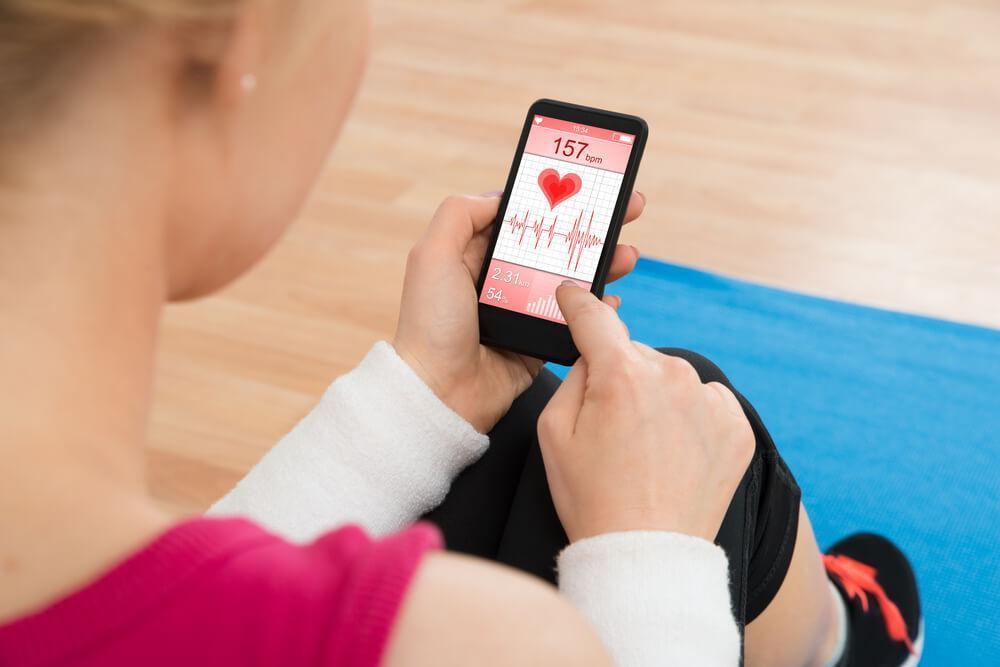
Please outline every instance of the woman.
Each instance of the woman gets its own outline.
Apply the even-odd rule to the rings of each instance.
[[[257,520],[226,518],[177,518],[157,507],[145,491],[141,450],[148,417],[158,317],[164,302],[208,294],[247,270],[277,239],[307,195],[354,97],[366,52],[367,17],[363,2],[311,0],[0,0],[0,296],[4,466],[0,475],[0,664],[83,664],[481,665],[500,664],[736,664],[744,631],[747,664],[913,665],[921,642],[917,592],[906,559],[883,538],[855,535],[821,558],[794,484],[757,415],[714,366],[689,352],[658,352],[631,341],[614,312],[616,302],[564,285],[557,296],[583,358],[560,386],[537,362],[478,346],[473,280],[498,203],[494,196],[447,199],[410,255],[396,337],[375,346],[358,368],[334,383],[315,409],[213,511]],[[557,551],[560,593],[540,579],[489,561],[439,552],[438,528],[406,526],[426,512],[452,546],[551,579]],[[632,270],[636,251],[619,246],[611,273],[618,277]],[[635,195],[627,217],[637,219],[646,202]]]

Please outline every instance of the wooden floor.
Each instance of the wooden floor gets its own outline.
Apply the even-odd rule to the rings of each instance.
[[[373,341],[392,334],[404,255],[442,196],[455,192],[477,193],[502,187],[525,109],[535,98],[550,97],[639,114],[649,121],[651,136],[637,186],[648,195],[647,214],[623,237],[649,255],[816,294],[1000,327],[1000,6],[993,0],[801,0],[571,1],[375,0],[374,54],[360,100],[310,204],[290,234],[262,266],[216,298],[172,309],[166,320],[149,459],[151,483],[158,498],[181,511],[198,511],[222,493],[307,410],[331,379],[354,365]]]

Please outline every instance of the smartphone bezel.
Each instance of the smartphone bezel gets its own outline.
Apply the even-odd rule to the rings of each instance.
[[[533,103],[528,110],[498,210],[503,214],[506,210],[530,131],[536,115],[597,127],[634,135],[635,139],[623,177],[622,185],[616,202],[591,289],[600,298],[603,294],[606,280],[644,149],[648,133],[647,123],[637,116],[624,114],[547,99],[540,99]],[[501,226],[495,223],[477,284],[476,296],[477,300],[481,343],[565,365],[571,365],[580,356],[565,325],[479,302]]]

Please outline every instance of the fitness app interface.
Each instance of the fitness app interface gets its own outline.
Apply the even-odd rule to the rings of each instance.
[[[534,116],[506,210],[500,212],[501,226],[479,302],[551,321],[565,323],[556,301],[555,290],[567,278],[590,290],[618,198],[635,136],[597,127],[541,116]]]

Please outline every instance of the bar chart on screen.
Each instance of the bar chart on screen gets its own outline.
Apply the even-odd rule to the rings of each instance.
[[[551,294],[545,297],[541,297],[529,302],[526,306],[526,311],[529,313],[562,322],[565,322],[554,295]]]

